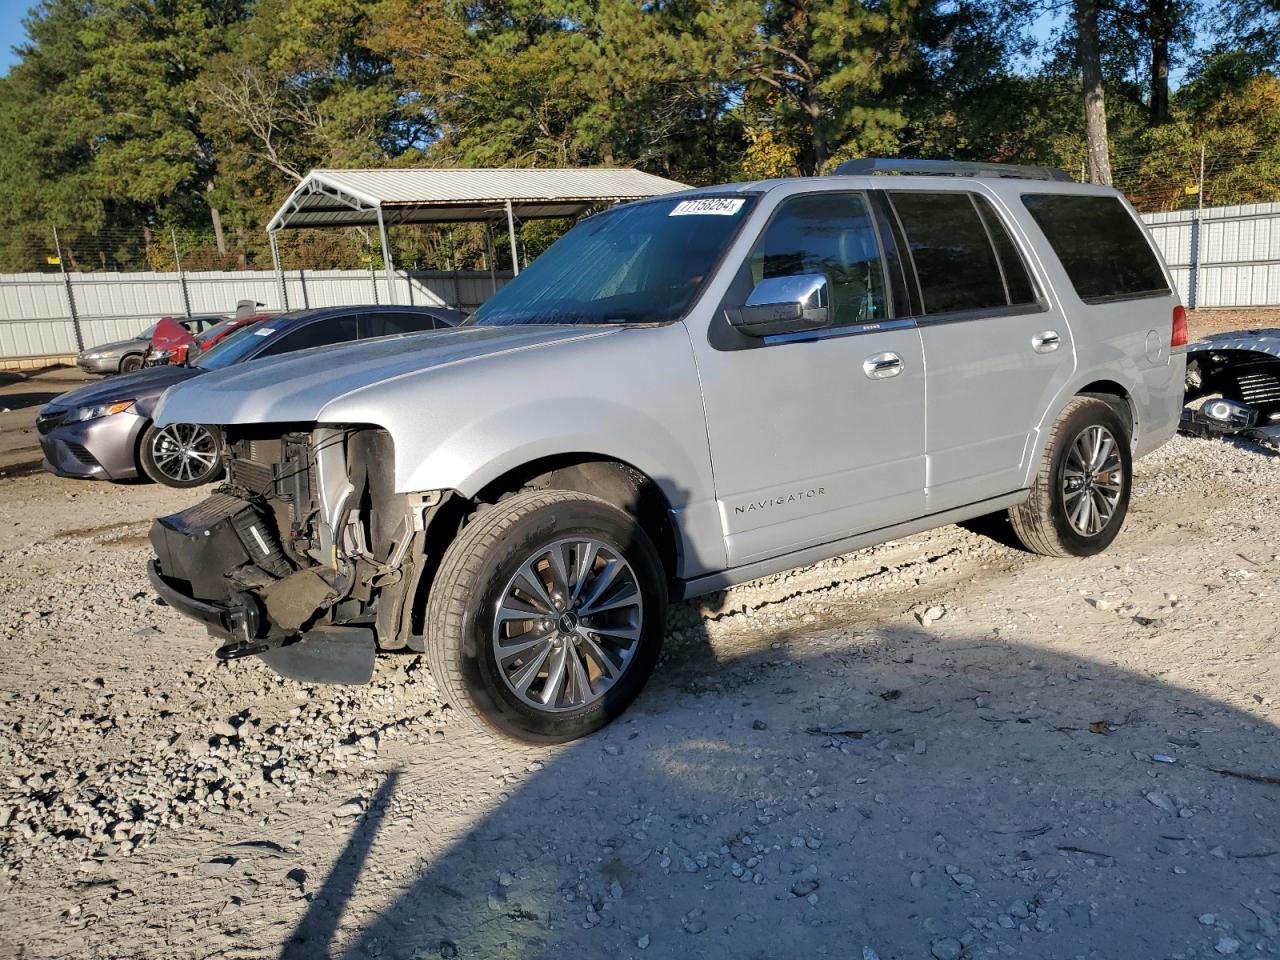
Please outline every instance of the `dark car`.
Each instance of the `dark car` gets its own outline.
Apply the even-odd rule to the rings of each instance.
[[[151,424],[152,413],[163,392],[170,386],[213,369],[298,350],[364,339],[417,333],[458,324],[466,315],[444,307],[369,306],[323,308],[294,312],[242,327],[199,356],[194,364],[151,367],[62,394],[42,409],[36,423],[44,455],[43,468],[60,476],[85,479],[124,480],[142,475],[169,486],[192,487],[214,480],[222,470],[218,440],[213,430],[201,424],[170,424],[159,429]]]
[[[86,373],[101,374],[131,373],[142,367],[157,323],[150,326],[134,337],[87,348],[78,354],[76,360],[77,366]],[[202,315],[186,318],[161,318],[175,320],[193,335],[198,335],[225,319],[225,315]]]

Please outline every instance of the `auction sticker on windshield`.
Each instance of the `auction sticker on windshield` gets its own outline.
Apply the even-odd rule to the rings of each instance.
[[[669,216],[695,215],[714,215],[733,216],[740,210],[745,202],[745,199],[715,198],[702,198],[681,201],[670,211]]]

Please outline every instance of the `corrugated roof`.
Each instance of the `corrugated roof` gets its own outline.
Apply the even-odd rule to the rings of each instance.
[[[515,216],[522,220],[575,216],[594,204],[639,199],[686,189],[685,184],[632,169],[578,168],[533,169],[513,168],[464,169],[456,168],[432,169],[399,168],[344,170],[318,169],[310,172],[272,219],[267,230],[296,227],[375,225],[379,205],[388,224],[492,220],[505,216],[505,203],[510,200]]]

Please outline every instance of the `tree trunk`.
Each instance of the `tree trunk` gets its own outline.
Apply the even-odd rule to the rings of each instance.
[[[225,255],[227,251],[222,223],[219,208],[211,202],[209,205],[211,220],[215,236],[216,246],[220,255]],[[209,182],[206,186],[206,193],[211,193],[214,188],[213,182]]]
[[[1148,0],[1148,27],[1151,45],[1150,104],[1150,116],[1152,124],[1163,124],[1169,121],[1169,51],[1174,17],[1168,0]]]
[[[1091,182],[1109,185],[1113,184],[1109,153],[1103,83],[1098,34],[1098,0],[1073,0],[1082,82],[1085,124]]]
[[[811,90],[809,99],[806,105],[806,113],[809,119],[812,143],[812,175],[821,175],[829,153],[826,138],[826,132],[823,126],[823,109],[820,97],[816,90]]]

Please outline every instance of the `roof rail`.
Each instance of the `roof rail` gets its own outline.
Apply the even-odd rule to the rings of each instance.
[[[1073,178],[1065,171],[1052,167],[981,162],[911,159],[860,158],[842,163],[835,170],[836,175],[908,174],[1009,178],[1073,182]]]

